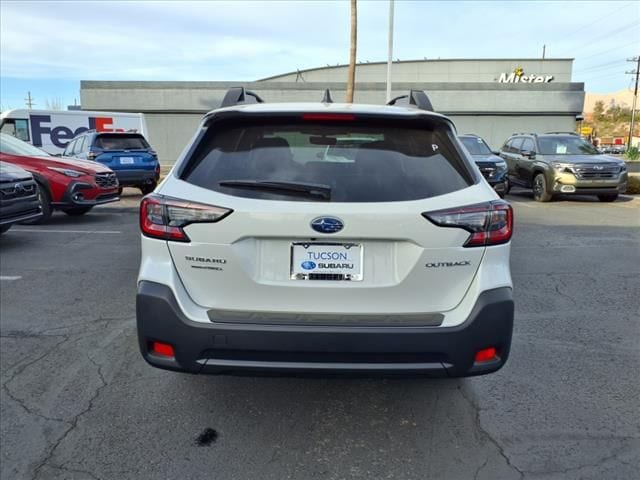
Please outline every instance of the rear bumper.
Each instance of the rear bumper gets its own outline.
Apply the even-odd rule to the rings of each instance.
[[[468,319],[461,325],[454,327],[363,327],[291,325],[269,325],[218,323],[204,324],[187,319],[181,311],[170,288],[158,283],[143,281],[139,283],[136,305],[139,347],[147,363],[159,368],[194,373],[227,374],[269,374],[292,375],[306,374],[355,375],[464,376],[487,374],[500,369],[507,360],[510,348],[513,322],[513,302],[511,288],[501,288],[483,292],[479,297]],[[157,355],[150,350],[153,341],[172,344],[176,358]],[[498,357],[484,363],[474,363],[475,353],[479,350],[495,346],[498,352]]]
[[[156,182],[158,178],[155,169],[135,169],[130,170],[115,170],[120,186],[134,186],[142,184]]]

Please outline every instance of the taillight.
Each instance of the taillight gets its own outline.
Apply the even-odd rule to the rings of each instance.
[[[504,244],[511,239],[513,228],[513,214],[512,207],[506,202],[500,200],[458,208],[423,213],[423,216],[436,225],[443,227],[462,228],[472,233],[464,244],[463,247],[472,247]]]
[[[143,198],[140,208],[140,228],[143,235],[159,239],[183,242],[189,242],[190,240],[183,228],[192,223],[213,223],[220,220],[232,212],[232,210],[224,208],[196,203],[165,197],[155,194],[151,194]]]
[[[158,157],[157,152],[153,150],[151,150],[147,153],[151,154],[156,160]]]

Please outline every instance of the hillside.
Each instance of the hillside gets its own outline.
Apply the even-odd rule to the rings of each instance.
[[[583,110],[585,114],[590,114],[592,113],[596,102],[602,101],[605,107],[609,106],[612,100],[618,105],[622,106],[631,107],[633,100],[633,91],[624,89],[614,93],[603,94],[597,93],[591,93],[587,92],[585,96],[585,102]]]

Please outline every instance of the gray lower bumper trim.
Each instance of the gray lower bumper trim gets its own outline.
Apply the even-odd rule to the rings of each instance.
[[[383,314],[313,314],[301,312],[262,312],[212,309],[207,312],[211,322],[222,323],[276,325],[330,325],[381,326],[441,326],[445,315],[438,313],[400,314],[389,315]]]

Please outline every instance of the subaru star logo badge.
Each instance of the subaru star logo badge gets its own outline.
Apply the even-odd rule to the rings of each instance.
[[[316,263],[312,261],[305,261],[301,263],[301,267],[306,270],[312,270],[316,268]]]
[[[334,217],[319,217],[311,221],[311,228],[316,231],[320,233],[325,233],[327,234],[336,233],[342,230],[344,226],[343,222],[339,219]]]

